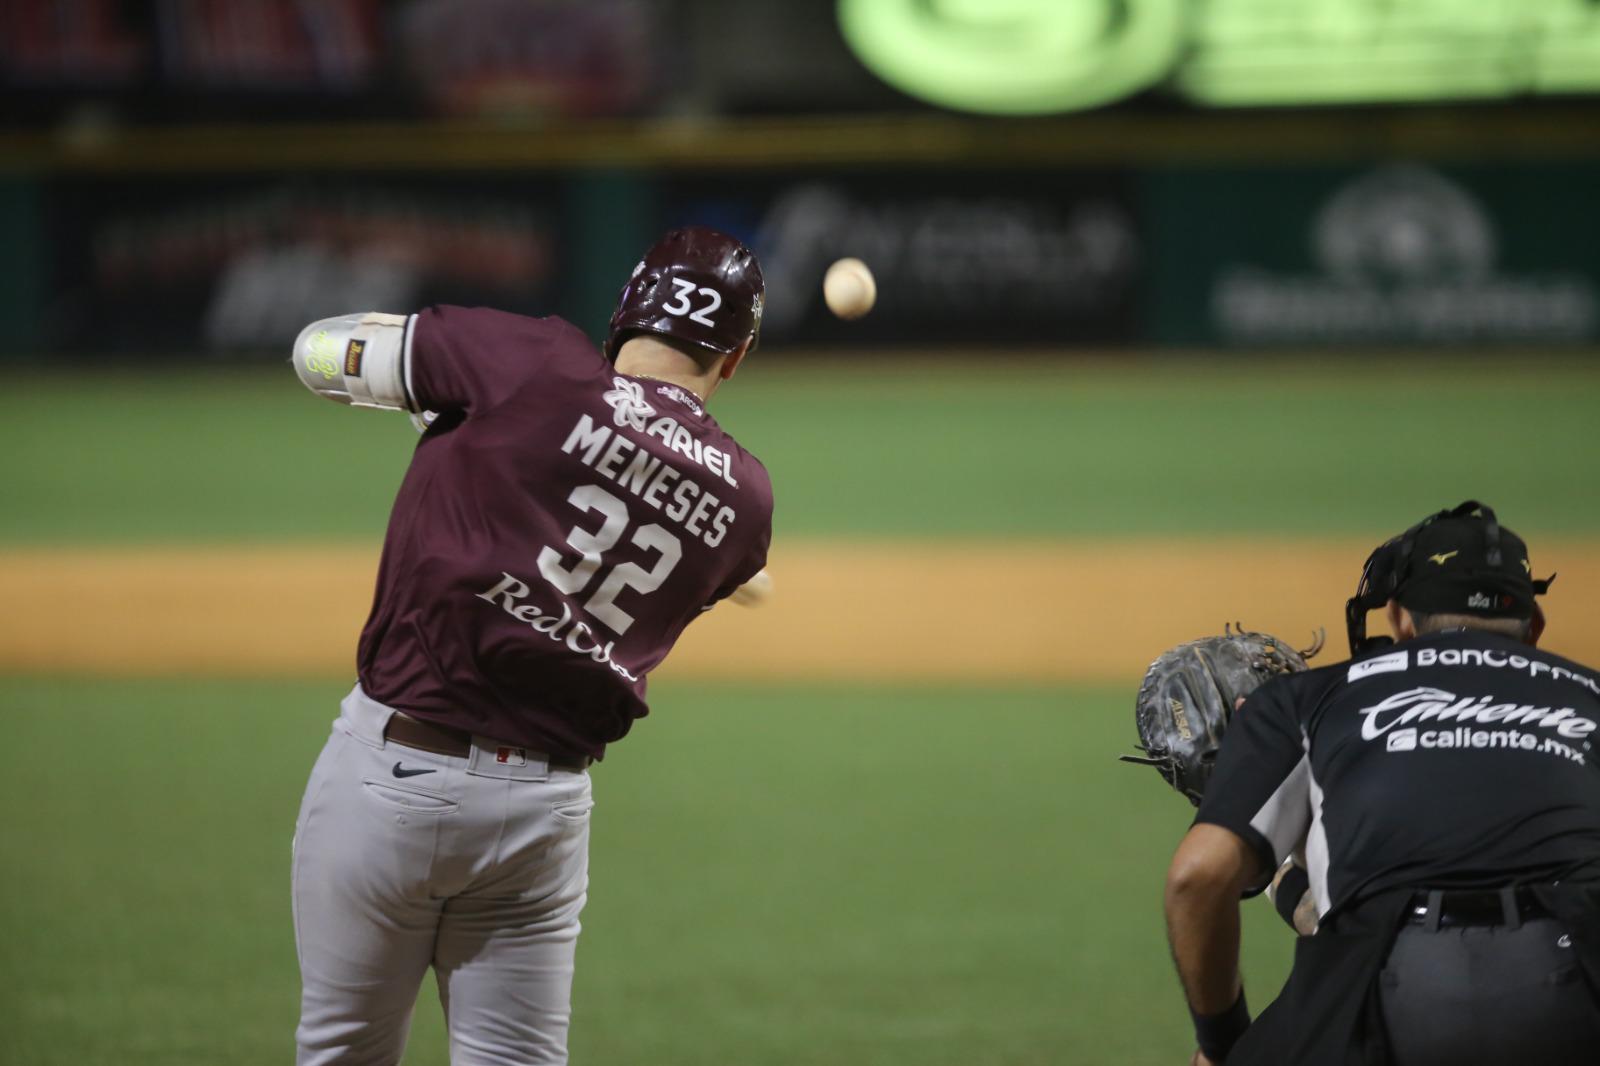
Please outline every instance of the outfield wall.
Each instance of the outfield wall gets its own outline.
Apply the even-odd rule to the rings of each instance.
[[[1600,151],[1583,108],[1527,111],[1205,116],[1096,115],[1026,123],[927,116],[714,122],[613,121],[498,130],[470,124],[95,129],[74,137],[0,131],[0,275],[7,277],[0,356],[144,357],[181,351],[224,362],[282,352],[305,321],[368,306],[399,311],[444,301],[567,317],[598,338],[626,271],[660,230],[692,220],[731,230],[755,246],[767,273],[766,343],[816,348],[847,344],[913,350],[965,344],[1097,349],[1590,346],[1600,340],[1600,219],[1588,206],[1600,178]],[[864,258],[878,274],[880,304],[866,320],[841,324],[821,307],[819,279],[828,263],[846,254]]]

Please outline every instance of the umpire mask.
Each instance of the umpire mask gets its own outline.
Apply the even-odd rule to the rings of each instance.
[[[1384,607],[1391,599],[1416,612],[1476,615],[1480,617],[1530,619],[1538,612],[1535,597],[1546,593],[1555,576],[1533,580],[1525,542],[1513,532],[1500,526],[1492,508],[1475,501],[1467,501],[1452,509],[1437,512],[1380,546],[1368,557],[1356,593],[1346,605],[1347,630],[1352,655],[1359,655],[1394,643],[1388,636],[1367,637],[1366,626],[1368,611]]]

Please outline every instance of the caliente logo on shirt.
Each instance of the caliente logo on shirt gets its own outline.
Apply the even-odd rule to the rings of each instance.
[[[1584,739],[1596,731],[1595,720],[1579,716],[1572,707],[1558,708],[1496,701],[1493,695],[1460,697],[1445,690],[1429,687],[1418,687],[1394,694],[1374,705],[1361,709],[1358,713],[1364,716],[1362,735],[1364,740],[1374,740],[1398,726],[1421,722],[1464,724],[1474,723],[1549,729],[1568,739]]]

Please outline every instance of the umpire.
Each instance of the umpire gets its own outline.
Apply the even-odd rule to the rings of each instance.
[[[1568,1066],[1600,1062],[1600,750],[1600,672],[1536,649],[1545,618],[1534,600],[1550,583],[1532,579],[1525,543],[1475,501],[1429,517],[1373,552],[1347,610],[1352,660],[1271,680],[1249,697],[1231,724],[1195,824],[1175,853],[1166,886],[1166,913],[1172,950],[1197,1028],[1196,1063],[1414,1066],[1529,1063]],[[1298,941],[1292,973],[1280,996],[1251,1028],[1238,970],[1240,898],[1261,890],[1276,867],[1301,845],[1320,922],[1317,934]],[[1395,639],[1365,637],[1367,612],[1384,608]]]

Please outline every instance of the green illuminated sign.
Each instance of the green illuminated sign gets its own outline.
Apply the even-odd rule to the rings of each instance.
[[[838,0],[838,19],[844,38],[868,69],[904,92],[946,107],[987,113],[1046,114],[1094,107],[1161,85],[1207,107],[1493,98],[1514,95],[1600,92],[1600,5],[1586,0]]]
[[[1134,93],[1159,80],[1171,69],[1182,41],[1182,0],[1144,0],[1138,3],[1074,2],[1026,0],[840,0],[839,19],[845,39],[870,69],[903,91],[952,108],[997,113],[1044,113],[1087,108]]]

